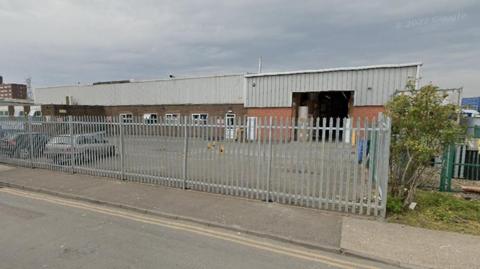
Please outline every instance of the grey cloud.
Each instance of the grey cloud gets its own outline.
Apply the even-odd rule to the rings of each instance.
[[[480,53],[480,6],[477,1],[418,0],[388,1],[375,0],[365,1],[252,1],[218,1],[90,0],[83,1],[51,0],[38,1],[0,0],[0,35],[4,37],[0,45],[0,59],[10,64],[0,66],[0,72],[8,80],[23,81],[25,77],[32,76],[34,85],[50,85],[113,79],[166,77],[169,73],[184,75],[255,72],[257,56],[263,55],[265,71],[300,69],[401,62],[424,61],[424,78],[442,85],[464,85],[468,95],[478,94],[479,79],[475,75],[480,66],[477,60]]]

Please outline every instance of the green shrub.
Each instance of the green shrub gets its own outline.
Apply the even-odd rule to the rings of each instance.
[[[414,201],[417,187],[423,183],[427,177],[423,176],[431,165],[432,158],[441,154],[445,147],[463,138],[465,129],[458,125],[457,119],[459,108],[455,105],[446,103],[448,95],[440,94],[438,86],[427,85],[417,90],[414,83],[408,83],[408,93],[397,95],[387,104],[386,109],[387,115],[391,117],[392,123],[392,137],[390,151],[390,170],[389,191],[391,195],[402,198],[404,208]]]
[[[387,213],[390,214],[399,214],[403,212],[404,208],[402,199],[397,197],[389,197],[387,201]]]

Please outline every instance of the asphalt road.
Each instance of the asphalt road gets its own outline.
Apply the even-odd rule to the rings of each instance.
[[[386,265],[330,253],[307,249],[287,244],[184,222],[170,220],[113,208],[59,198],[47,195],[26,192],[0,187],[0,268],[16,268],[240,268],[395,268]]]

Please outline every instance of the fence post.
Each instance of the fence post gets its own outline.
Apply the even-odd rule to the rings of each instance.
[[[184,143],[183,162],[183,178],[182,189],[186,189],[187,187],[187,164],[188,144],[188,128],[187,124],[188,118],[186,115],[184,118]]]
[[[75,173],[74,169],[75,161],[75,146],[73,133],[73,118],[71,115],[69,116],[68,117],[69,134],[70,140],[70,165],[71,173],[73,174]]]
[[[124,133],[124,124],[123,120],[120,115],[118,118],[119,122],[119,126],[120,146],[120,178],[121,180],[125,180],[126,179],[125,174],[125,152]]]
[[[27,116],[27,127],[29,138],[29,152],[30,168],[34,168],[33,159],[34,155],[33,150],[34,152],[33,140],[31,116]]]
[[[268,145],[268,163],[266,191],[266,202],[268,203],[270,200],[270,186],[272,167],[272,129],[273,121],[271,115],[269,121],[269,122]]]
[[[443,192],[447,191],[451,191],[451,181],[453,176],[453,172],[455,155],[455,149],[453,145],[448,145],[444,151],[442,163],[442,167],[440,185],[439,190]]]
[[[382,168],[384,172],[383,171],[382,186],[383,184],[382,191],[382,195],[383,195],[381,203],[382,210],[381,217],[385,219],[386,215],[386,208],[388,196],[388,185],[389,179],[390,163],[390,159],[391,127],[391,120],[389,117],[385,117],[385,127],[386,131],[384,133],[384,156],[381,157],[383,161],[383,166]]]

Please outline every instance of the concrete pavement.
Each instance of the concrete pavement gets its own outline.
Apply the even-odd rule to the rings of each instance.
[[[480,263],[478,252],[480,248],[480,237],[426,230],[364,218],[347,216],[323,211],[212,194],[129,182],[122,182],[113,179],[57,172],[39,169],[20,168],[0,165],[0,185],[9,186],[58,195],[65,197],[112,205],[175,219],[186,220],[217,227],[221,227],[263,237],[336,252],[344,252],[371,258],[411,268],[478,268]]]
[[[341,248],[363,256],[380,257],[385,260],[394,261],[406,267],[431,268],[480,268],[480,236],[466,235],[457,233],[429,230],[397,224],[366,220],[355,218],[344,218],[342,224],[342,233]]]

